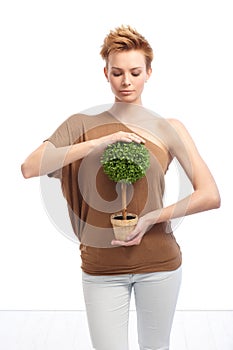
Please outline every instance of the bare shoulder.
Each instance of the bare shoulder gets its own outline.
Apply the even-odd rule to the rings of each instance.
[[[166,118],[167,122],[169,123],[172,128],[174,128],[177,133],[180,137],[184,137],[186,140],[189,139],[191,140],[192,139],[190,134],[186,127],[185,127],[184,123],[177,119],[173,118]]]
[[[179,130],[183,129],[186,130],[186,129],[183,123],[179,120],[175,118],[168,118],[166,119],[169,124],[176,129],[181,129]]]
[[[173,128],[183,144],[185,145],[186,150],[187,150],[193,155],[198,155],[199,153],[199,152],[196,146],[195,142],[192,137],[190,133],[184,124],[184,123],[177,119],[173,118],[170,118],[166,120],[170,125]]]

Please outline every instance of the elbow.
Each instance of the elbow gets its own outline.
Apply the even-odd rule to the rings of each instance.
[[[27,179],[31,177],[28,170],[26,165],[25,164],[24,162],[21,166],[21,172],[24,178]]]
[[[215,197],[214,195],[213,202],[213,209],[217,209],[220,208],[221,204],[221,198],[219,194],[218,193]]]
[[[208,206],[210,210],[212,209],[216,209],[220,208],[221,204],[221,198],[218,192],[217,193],[213,193],[209,194],[208,198],[206,199],[206,203],[208,203]]]
[[[21,166],[21,172],[24,178],[27,179],[31,178],[37,175],[33,174],[32,169],[28,166],[26,162],[24,162]]]
[[[207,191],[196,191],[196,193],[199,199],[198,200],[198,206],[200,210],[198,211],[206,211],[220,208],[221,204],[221,199],[218,190],[212,190],[214,189]]]

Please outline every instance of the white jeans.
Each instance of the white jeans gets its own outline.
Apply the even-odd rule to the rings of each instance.
[[[90,334],[94,350],[128,350],[128,327],[130,299],[132,288],[134,288],[135,300],[137,315],[138,341],[141,350],[165,350],[169,349],[169,341],[172,324],[181,282],[182,269],[181,267],[174,271],[137,274],[127,274],[108,276],[95,276],[87,274],[83,272],[83,289]]]

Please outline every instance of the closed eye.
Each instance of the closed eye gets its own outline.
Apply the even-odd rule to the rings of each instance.
[[[118,77],[122,75],[122,73],[117,73],[113,72],[112,74],[114,77]]]
[[[111,74],[115,77],[118,77],[122,75],[124,73],[118,73],[114,72]],[[131,75],[134,77],[136,77],[140,75],[142,73],[136,73],[132,72]]]
[[[118,77],[124,74],[124,71],[120,68],[116,67],[112,67],[112,69],[111,73],[114,77]],[[133,77],[137,77],[142,73],[142,69],[141,68],[143,67],[135,67],[131,69],[130,68],[130,72]]]

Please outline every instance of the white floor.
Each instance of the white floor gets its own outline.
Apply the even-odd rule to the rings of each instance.
[[[0,311],[0,349],[5,350],[92,350],[89,338],[85,312],[83,311]],[[176,311],[171,337],[171,345],[170,350],[233,350],[233,311]],[[135,311],[130,311],[130,325],[129,329],[130,345],[130,350],[138,350],[136,331],[136,318]]]

